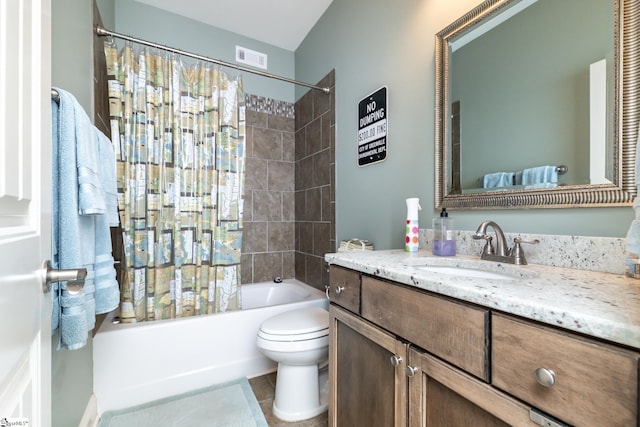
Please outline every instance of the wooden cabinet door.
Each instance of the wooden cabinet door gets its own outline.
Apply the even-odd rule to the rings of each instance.
[[[408,365],[414,369],[414,375],[408,380],[409,406],[409,427],[423,427],[492,427],[536,425],[529,418],[529,407],[501,392],[496,390],[489,385],[429,354],[410,348],[408,352],[409,360]]]
[[[336,427],[369,426],[373,427],[406,426],[407,402],[407,378],[404,372],[407,346],[385,331],[333,304],[330,307],[330,360],[329,364],[330,384],[329,425]],[[392,356],[399,356],[397,366],[392,365]]]

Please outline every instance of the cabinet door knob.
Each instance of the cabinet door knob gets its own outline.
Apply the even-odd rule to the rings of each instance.
[[[541,385],[545,387],[552,387],[555,383],[555,374],[552,370],[545,368],[539,368],[534,371],[534,375],[537,382]]]
[[[403,359],[401,356],[397,355],[392,355],[390,359],[391,365],[395,367],[399,366],[402,363]]]
[[[342,292],[345,288],[344,286],[340,286],[338,284],[335,288],[335,293],[338,294],[342,293]]]
[[[406,366],[405,368],[405,372],[407,376],[407,377],[411,378],[414,377],[418,370],[418,368],[416,367],[410,366]]]

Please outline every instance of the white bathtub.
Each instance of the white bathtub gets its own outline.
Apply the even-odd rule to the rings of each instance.
[[[278,313],[307,306],[319,306],[328,309],[328,302],[324,293],[297,280],[286,280],[282,283],[267,282],[241,286],[243,310],[175,320],[167,320],[134,324],[114,324],[112,320],[116,313],[110,314],[97,331],[93,341],[94,392],[100,414],[106,411],[128,407],[243,377],[251,377],[274,371],[277,365],[263,356],[256,347],[256,335],[262,321]]]

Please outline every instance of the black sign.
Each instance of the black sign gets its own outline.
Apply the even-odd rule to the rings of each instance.
[[[358,105],[358,166],[363,166],[385,160],[387,153],[387,87],[383,86],[375,92],[361,100]]]

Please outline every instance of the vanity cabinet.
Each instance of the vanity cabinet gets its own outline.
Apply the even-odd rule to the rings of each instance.
[[[531,425],[560,426],[568,425],[591,426],[638,426],[638,377],[640,353],[589,339],[485,308],[331,265],[330,278],[331,287],[338,285],[358,290],[358,294],[345,298],[342,290],[336,299],[330,292],[330,382],[329,425],[337,427],[364,426],[419,426],[430,427]],[[545,387],[537,383],[535,372],[543,383],[553,377],[555,384]]]
[[[639,354],[635,352],[536,324],[510,316],[495,314],[492,320],[492,385],[572,425],[583,426],[636,426],[638,422],[638,386]]]

